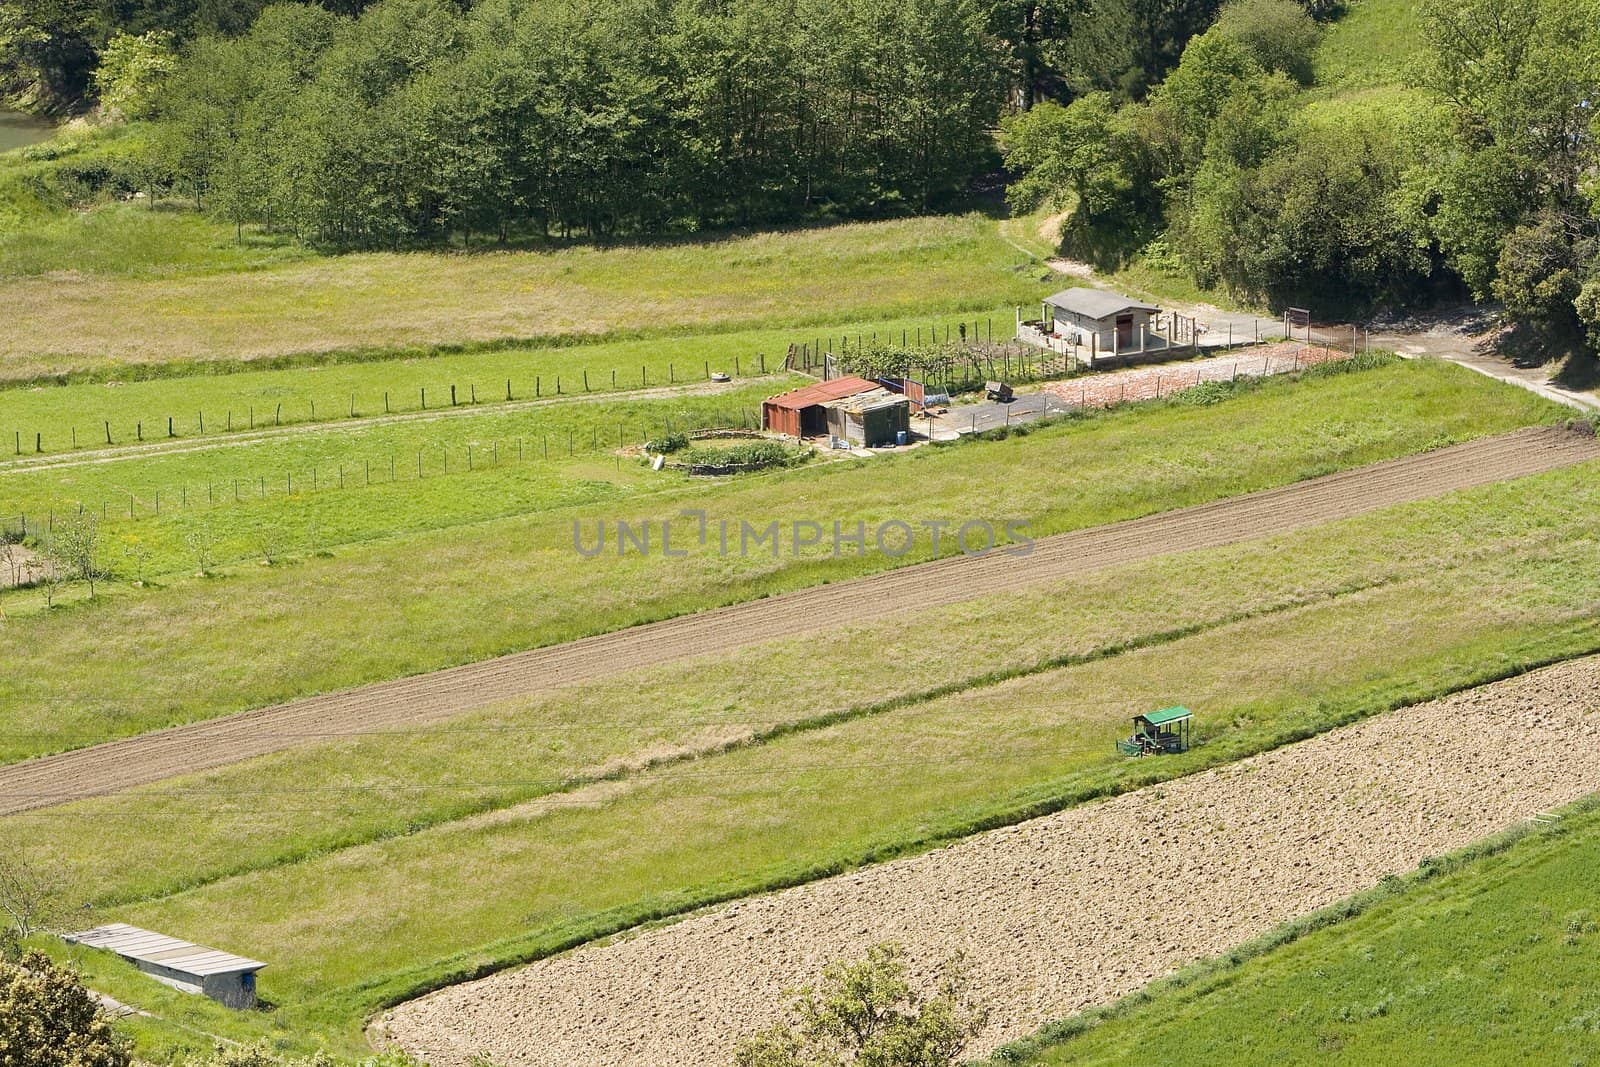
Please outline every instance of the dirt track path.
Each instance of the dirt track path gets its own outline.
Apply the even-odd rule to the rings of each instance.
[[[1396,504],[1600,458],[1600,443],[1594,438],[1551,428],[1536,428],[1347,471],[1293,485],[1039,540],[1027,558],[1000,553],[944,559],[847,582],[826,585],[399,680],[274,706],[0,767],[0,817],[123,789],[347,734],[445,719],[496,702],[617,674],[650,665],[825,629],[847,608],[853,623],[984,596],[1152,557],[1279,534]]]
[[[859,957],[874,942],[899,941],[922,982],[952,952],[965,953],[975,989],[993,1014],[972,1052],[982,1053],[1089,1006],[1106,1003],[1190,962],[1213,955],[1443,853],[1600,788],[1600,661],[1591,657],[1360,723],[1226,767],[975,837],[933,852],[707,911],[680,923],[449,989],[395,1008],[374,1030],[437,1067],[464,1067],[477,1052],[503,1067],[727,1065],[737,1038],[776,1020],[787,991],[812,980],[833,959]]]

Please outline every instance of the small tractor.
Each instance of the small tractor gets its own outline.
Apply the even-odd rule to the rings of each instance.
[[[1175,706],[1133,717],[1134,732],[1128,739],[1115,742],[1118,753],[1127,756],[1138,756],[1181,753],[1190,749],[1192,714],[1186,707]]]

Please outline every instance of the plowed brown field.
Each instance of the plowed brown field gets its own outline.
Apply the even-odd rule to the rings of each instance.
[[[1401,503],[1600,458],[1600,443],[1592,437],[1553,428],[1533,428],[1233,498],[1042,539],[1025,558],[999,552],[948,558],[842,583],[816,587],[463,666],[159,731],[0,768],[0,816],[103,794],[346,734],[435,721],[528,694],[615,675],[649,665],[825,629],[842,617],[858,623],[936,605],[958,602],[1147,558],[1279,534]]]
[[[706,911],[682,922],[439,992],[395,1009],[377,1024],[375,1033],[440,1067],[463,1067],[477,1055],[504,1067],[727,1065],[737,1039],[778,1019],[787,991],[814,980],[829,961],[860,956],[875,942],[899,941],[921,982],[954,952],[964,953],[975,992],[992,1016],[971,1052],[981,1053],[1088,1006],[1109,1002],[1194,960],[1213,955],[1399,872],[1600,788],[1600,659],[1588,658],[1392,713],[1205,773],[973,837],[933,852]]]

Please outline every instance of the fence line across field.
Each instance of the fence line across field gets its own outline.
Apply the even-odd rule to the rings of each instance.
[[[336,464],[329,470],[314,465],[307,470],[274,472],[270,483],[266,474],[254,473],[239,478],[207,480],[202,491],[197,483],[156,489],[143,499],[135,492],[116,499],[101,498],[97,508],[82,500],[71,502],[77,506],[49,506],[43,515],[17,512],[17,527],[10,527],[10,515],[0,521],[0,533],[21,537],[53,534],[56,513],[97,512],[103,520],[157,517],[172,511],[280,497],[287,499],[331,491],[422,481],[452,474],[451,446],[443,445],[409,451],[402,465],[400,453],[391,451],[377,463],[378,481],[373,480],[373,460]],[[456,474],[498,469],[512,463],[549,462],[553,435],[557,458],[588,454],[614,452],[619,467],[631,441],[641,447],[659,436],[727,430],[753,430],[760,426],[759,411],[740,405],[737,426],[718,417],[682,422],[667,415],[659,425],[618,423],[615,447],[608,436],[602,441],[599,424],[592,424],[586,442],[571,429],[491,441],[486,447],[469,444],[456,448]],[[1119,382],[1116,396],[1089,393],[1092,387],[1110,383],[1107,378],[1089,377],[1064,382],[1051,392],[1066,410],[1110,407],[1124,402],[1163,398],[1202,384],[1287,373],[1334,359],[1333,352],[1357,354],[1359,342],[1349,347],[1328,343],[1308,348],[1322,351],[1321,359],[1307,358],[1302,347],[1290,355],[1245,357],[1172,372],[1158,371],[1129,391],[1127,377]],[[1001,427],[978,428],[975,421],[970,433],[980,433]],[[1008,414],[1004,426],[1014,425]]]
[[[620,469],[624,451],[673,434],[756,429],[760,421],[759,411],[740,404],[736,420],[725,412],[706,419],[684,421],[667,416],[658,424],[618,421],[614,446],[608,429],[603,436],[598,423],[592,424],[586,436],[571,430],[528,434],[478,445],[422,447],[403,454],[391,450],[374,463],[371,459],[273,473],[272,477],[259,473],[147,490],[147,496],[135,493],[46,507],[43,513],[21,511],[0,517],[0,534],[23,537],[53,534],[56,515],[98,514],[103,521],[155,517],[175,511],[273,498],[303,498],[309,494],[424,481],[439,477],[492,470],[515,464],[550,461],[584,454],[614,453]]]
[[[42,429],[12,427],[14,456],[70,453],[81,448],[101,448],[158,441],[212,437],[271,428],[344,422],[381,415],[415,414],[461,407],[601,394],[715,381],[720,373],[731,379],[764,377],[790,367],[785,359],[759,351],[747,356],[732,355],[732,368],[714,368],[710,359],[700,358],[698,367],[667,361],[665,380],[646,363],[639,364],[637,385],[631,378],[631,369],[616,367],[600,369],[584,368],[567,375],[533,374],[532,380],[509,378],[488,383],[480,396],[475,382],[417,386],[402,402],[400,389],[391,388],[369,392],[353,391],[332,404],[309,398],[302,401],[305,418],[286,417],[283,401],[260,406],[245,401],[238,410],[229,406],[221,412],[167,413],[115,427],[110,419],[91,420],[87,429],[75,422],[62,430],[54,430],[49,441]],[[788,346],[807,354],[807,368],[821,363],[811,357],[825,344],[831,353],[835,339],[830,335]],[[839,336],[839,352],[847,351],[853,339],[858,351],[865,338],[875,343],[880,331],[857,331]],[[978,344],[979,322],[960,320],[953,325],[956,335]],[[951,337],[952,323],[930,323],[924,330],[930,340],[942,331],[947,341]],[[993,318],[984,327],[988,339],[993,341]],[[901,332],[922,338],[924,327]]]

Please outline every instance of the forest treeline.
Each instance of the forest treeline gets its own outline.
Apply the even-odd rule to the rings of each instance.
[[[1009,191],[1018,207],[1076,206],[1067,242],[1087,257],[1118,259],[1135,251],[1198,282],[1277,304],[1306,304],[1329,312],[1408,304],[1443,291],[1500,301],[1531,344],[1555,352],[1579,343],[1600,347],[1600,158],[1596,138],[1600,99],[1600,4],[1593,0],[1420,0],[1421,28],[1411,69],[1395,72],[1403,87],[1332,101],[1300,91],[1310,79],[1319,26],[1292,0],[1231,0],[1214,26],[1189,42],[1176,68],[1143,100],[1125,104],[1104,93],[1086,93],[1064,106],[1048,102],[1006,119],[1003,138],[1009,162],[1024,175]]]
[[[223,217],[346,248],[532,232],[604,236],[925,210],[952,204],[998,164],[991,130],[1008,107],[1095,90],[1132,100],[1177,60],[1184,42],[1214,18],[1218,0],[506,0],[461,5],[447,0],[219,5],[175,0],[7,0],[8,19],[56,20],[49,32],[7,35],[0,20],[0,66],[66,92],[75,89],[154,125],[150,147],[110,179],[125,188],[173,188]],[[95,60],[87,75],[64,64],[68,54]]]
[[[0,84],[50,86],[136,119],[139,134],[61,178],[63,197],[177,192],[240,227],[259,226],[338,250],[540,234],[612,237],[953,207],[1002,161],[1015,207],[1069,209],[1068,250],[1110,267],[1136,256],[1148,266],[1276,305],[1309,304],[1330,313],[1465,295],[1502,302],[1530,345],[1552,351],[1600,343],[1600,0],[1422,0],[1411,62],[1376,90],[1339,98],[1314,83],[1318,39],[1334,10],[1328,0],[598,0],[332,0],[264,6],[257,0],[6,0],[0,7]]]
[[[601,236],[793,219],[825,210],[851,215],[892,204],[925,211],[962,187],[993,153],[986,131],[996,121],[1003,90],[994,47],[973,0],[735,0],[731,4],[488,0],[464,15],[444,0],[383,0],[352,20],[301,4],[268,7],[246,35],[197,41],[163,93],[157,142],[179,183],[227,217],[291,230],[337,246],[386,245],[446,233],[502,235],[510,228]]]

